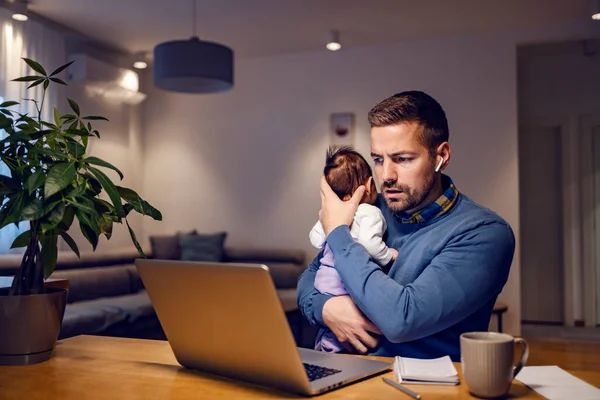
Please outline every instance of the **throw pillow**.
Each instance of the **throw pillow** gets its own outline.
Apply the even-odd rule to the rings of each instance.
[[[179,236],[185,234],[178,232],[174,235],[162,235],[150,236],[150,240],[152,255],[153,258],[167,260],[181,260],[181,248],[179,242]],[[193,235],[198,232],[194,230],[184,235]]]
[[[209,261],[220,262],[223,260],[224,252],[224,244],[227,234],[226,232],[218,232],[220,233],[208,234],[184,235],[179,235],[179,243],[181,250],[181,260],[190,261]]]

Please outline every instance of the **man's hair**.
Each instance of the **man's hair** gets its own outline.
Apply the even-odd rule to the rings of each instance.
[[[339,148],[331,147],[327,150],[324,174],[327,182],[342,201],[347,196],[351,196],[359,186],[366,184],[367,179],[372,176],[372,171],[370,166],[362,155],[349,146],[343,146]]]
[[[427,148],[430,154],[433,155],[438,146],[449,139],[449,131],[447,119],[444,111],[440,104],[431,96],[421,91],[406,91],[394,95],[382,101],[370,110],[368,117],[371,127],[383,127],[405,123],[415,122],[421,125],[422,129],[417,138],[422,145]]]

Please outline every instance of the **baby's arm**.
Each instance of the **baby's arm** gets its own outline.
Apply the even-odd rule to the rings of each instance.
[[[358,242],[362,244],[373,259],[376,262],[381,266],[387,265],[391,260],[395,260],[398,254],[397,250],[388,247],[383,240],[383,235],[386,229],[386,224],[380,210],[373,206],[368,207],[361,207],[357,213],[356,220],[359,226],[358,235]]]
[[[317,222],[310,232],[309,236],[311,244],[315,247],[320,249],[322,248],[326,238],[323,228],[319,220]]]

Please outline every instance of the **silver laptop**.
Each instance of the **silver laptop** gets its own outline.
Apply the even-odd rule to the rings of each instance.
[[[331,354],[303,348],[297,348],[267,266],[257,264],[214,263],[137,259],[135,263],[177,361],[184,367],[255,383],[305,395],[315,395],[390,369],[390,364],[349,355]]]

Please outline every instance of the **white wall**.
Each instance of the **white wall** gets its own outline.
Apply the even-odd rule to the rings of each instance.
[[[518,85],[520,134],[526,134],[538,127],[563,130],[563,189],[565,200],[564,236],[566,258],[560,261],[566,270],[565,278],[566,304],[565,313],[566,323],[573,324],[575,320],[584,320],[585,260],[582,231],[586,218],[593,227],[593,211],[580,208],[583,203],[581,198],[583,179],[581,175],[582,167],[580,163],[582,156],[580,147],[581,117],[587,114],[600,115],[600,78],[597,73],[600,69],[600,41],[589,41],[586,46],[582,40],[523,46],[518,49]],[[549,162],[543,151],[528,155],[541,163]],[[529,266],[542,272],[546,266]]]
[[[598,76],[600,69],[600,40],[590,42],[588,49],[594,53],[588,56],[584,55],[584,48],[583,41],[573,41],[523,46],[518,49],[519,123],[525,125],[545,125],[550,126],[562,123],[570,117],[590,113],[598,113],[600,109],[600,80]]]

